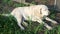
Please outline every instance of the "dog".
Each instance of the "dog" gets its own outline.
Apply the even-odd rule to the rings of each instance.
[[[24,22],[24,20],[29,20],[30,17],[32,21],[36,21],[40,23],[40,24],[44,24],[45,27],[49,30],[53,29],[52,28],[52,27],[48,25],[48,24],[43,21],[43,19],[45,19],[52,22],[52,23],[57,24],[57,22],[53,20],[48,17],[47,17],[50,13],[50,11],[49,11],[47,6],[45,5],[32,5],[34,6],[22,7],[18,7],[14,9],[11,13],[11,15],[15,17],[18,23],[17,23],[19,27],[23,30],[26,29],[20,24]],[[29,17],[29,18],[28,19],[28,17]]]

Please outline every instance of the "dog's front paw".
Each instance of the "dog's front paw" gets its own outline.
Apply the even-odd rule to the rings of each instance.
[[[45,23],[44,25],[48,30],[52,30],[52,27]]]
[[[59,23],[55,21],[51,21],[54,23],[52,24],[57,24]]]
[[[49,25],[48,30],[52,30],[52,26],[51,28]]]

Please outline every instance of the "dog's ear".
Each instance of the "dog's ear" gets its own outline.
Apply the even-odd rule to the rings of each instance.
[[[40,14],[42,14],[42,7],[40,10]]]

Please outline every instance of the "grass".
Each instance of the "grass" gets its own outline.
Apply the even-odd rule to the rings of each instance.
[[[12,16],[7,17],[2,15],[0,15],[0,34],[60,34],[60,25],[56,26],[57,27],[53,26],[55,27],[51,30],[47,30],[49,29],[44,28],[44,26],[38,23],[34,22],[33,23],[30,19],[28,22],[29,25],[27,26],[25,30],[21,30],[19,26],[18,27],[16,19]],[[11,10],[5,8],[4,6],[6,6],[6,4],[8,8],[12,7],[16,8],[14,7],[18,7],[29,6],[21,3],[12,2],[11,0],[2,0],[2,2],[0,4],[0,11],[3,11],[0,13],[5,13]],[[55,19],[55,13],[57,13],[53,11],[55,10],[52,10],[50,16],[51,19]],[[33,2],[32,2],[33,4],[35,3]]]
[[[12,16],[7,17],[0,15],[0,34],[40,34],[38,33],[43,34],[41,33],[46,34],[60,34],[60,25],[58,25],[58,26],[53,28],[52,30],[44,29],[43,30],[44,26],[37,23],[33,23],[35,22],[31,23],[33,22],[29,20],[28,23],[29,24],[28,27],[27,26],[25,30],[21,30],[19,26],[17,24],[16,19]]]

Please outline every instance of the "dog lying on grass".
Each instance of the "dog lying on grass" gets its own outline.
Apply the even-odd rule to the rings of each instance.
[[[17,20],[19,26],[23,31],[24,29],[24,27],[20,24],[24,22],[24,20],[29,20],[30,17],[32,21],[36,21],[40,23],[40,24],[44,24],[44,25],[48,30],[52,29],[52,27],[48,25],[48,24],[43,21],[43,19],[45,19],[52,22],[52,23],[57,24],[57,22],[47,17],[50,13],[47,6],[43,5],[33,5],[35,6],[23,7],[19,7],[14,9],[11,13],[12,17],[13,15]],[[6,16],[7,16],[7,15],[6,14]],[[29,18],[28,19],[28,17],[29,17]]]

